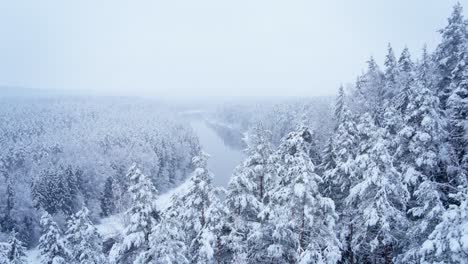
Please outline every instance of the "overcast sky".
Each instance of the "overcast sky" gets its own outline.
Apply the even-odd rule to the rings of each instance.
[[[387,43],[391,42],[398,54],[406,44],[416,57],[425,42],[431,50],[439,40],[437,30],[445,25],[455,1],[443,0],[335,0],[331,1],[297,0],[147,0],[82,0],[78,1],[48,0],[0,0],[0,86],[15,86],[50,89],[86,90],[105,94],[167,96],[308,96],[334,94],[340,83],[353,82],[357,74],[364,69],[367,58],[372,54],[381,64],[386,52]],[[468,0],[462,0],[466,12]]]

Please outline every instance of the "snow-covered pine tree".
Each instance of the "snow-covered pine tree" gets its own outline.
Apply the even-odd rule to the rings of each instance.
[[[344,91],[343,86],[340,86],[333,110],[333,120],[335,121],[335,125],[333,130],[325,145],[324,149],[321,156],[321,162],[319,167],[320,171],[325,171],[333,169],[336,167],[336,152],[335,148],[336,148],[334,139],[336,131],[341,123],[342,116],[345,109],[347,109],[345,104],[345,95]]]
[[[435,85],[436,81],[435,78],[436,70],[434,61],[431,54],[430,55],[427,49],[427,45],[424,45],[423,47],[421,59],[419,61],[416,66],[416,77],[422,86],[426,87],[434,91],[435,94]]]
[[[459,174],[458,184],[467,184],[468,178],[468,38],[459,54],[460,61],[452,72],[450,88],[451,93],[447,100],[447,113],[449,124],[450,137],[449,140],[455,152],[456,158],[455,162],[459,169],[458,176]]]
[[[238,263],[245,259],[249,253],[249,249],[256,250],[257,243],[257,239],[248,239],[252,236],[252,231],[258,229],[260,222],[258,215],[263,209],[263,205],[265,192],[271,188],[269,179],[270,171],[270,166],[268,159],[272,152],[270,144],[265,134],[269,132],[263,131],[260,127],[256,127],[246,134],[245,139],[247,146],[245,153],[247,157],[235,170],[229,182],[226,202],[229,212],[228,220],[230,227],[230,233],[227,238],[230,249],[233,255],[232,258]]]
[[[389,101],[393,99],[396,94],[397,96],[398,90],[397,80],[398,76],[398,67],[395,55],[394,54],[391,44],[389,42],[388,47],[388,49],[387,54],[385,58],[384,65],[385,66],[384,73],[384,80],[385,84],[384,91],[384,96],[385,100]]]
[[[14,207],[15,199],[15,194],[13,186],[12,180],[9,176],[6,179],[6,204],[1,221],[1,228],[0,230],[5,232],[9,232],[13,230],[15,226],[15,222],[13,218],[12,217],[12,211]]]
[[[421,257],[418,259],[418,263],[428,264],[431,263],[459,263],[464,264],[468,263],[468,186],[460,186],[457,194],[451,194],[452,198],[457,200],[458,204],[451,204],[441,217],[442,221],[435,227],[433,232],[429,236],[427,240],[423,243],[419,253]]]
[[[414,92],[412,89],[415,79],[415,70],[414,63],[412,62],[409,50],[406,46],[402,52],[398,61],[398,75],[397,82],[398,90],[393,105],[396,109],[400,111],[400,113],[404,113],[409,103],[410,98],[412,97],[411,93]]]
[[[135,261],[135,264],[186,264],[190,263],[187,257],[187,247],[185,243],[185,235],[183,232],[181,225],[184,225],[177,218],[174,211],[169,211],[164,214],[160,223],[153,228],[149,238],[149,246],[148,250],[140,254]]]
[[[89,218],[89,210],[85,207],[84,207],[74,215],[68,222],[68,228],[66,232],[66,240],[68,244],[68,248],[70,249],[71,256],[76,263],[89,264],[103,264],[107,263],[106,257],[104,255],[102,249],[102,239],[97,231],[97,230]]]
[[[278,150],[274,155],[275,164],[278,166],[276,170],[279,184],[269,194],[270,199],[265,211],[260,214],[267,221],[265,237],[270,237],[264,257],[256,261],[271,263],[286,263],[297,262],[310,256],[319,256],[327,261],[325,263],[336,263],[340,257],[339,243],[334,233],[334,225],[337,217],[335,213],[334,204],[332,200],[323,196],[320,192],[319,185],[322,181],[321,177],[315,173],[315,168],[308,154],[312,136],[308,129],[303,128],[291,133],[284,138]]]
[[[62,264],[69,263],[70,259],[69,250],[67,249],[62,237],[62,233],[58,225],[53,219],[51,215],[45,212],[41,218],[42,234],[40,238],[38,247],[40,251],[41,264]]]
[[[357,126],[351,112],[345,108],[342,120],[337,129],[333,135],[331,140],[336,144],[333,148],[333,152],[329,154],[334,157],[335,167],[329,166],[325,167],[324,174],[325,183],[323,185],[324,193],[335,201],[336,210],[340,217],[340,220],[337,225],[337,229],[344,249],[343,254],[343,258],[349,259],[353,259],[353,253],[348,242],[352,237],[352,226],[349,222],[349,215],[347,215],[345,199],[349,193],[349,189],[353,183],[354,161],[358,148],[358,133]]]
[[[452,73],[460,62],[460,55],[462,50],[466,48],[465,43],[467,42],[468,34],[466,21],[463,15],[463,9],[460,3],[457,3],[454,7],[451,15],[448,19],[448,25],[443,28],[440,32],[442,37],[442,40],[436,49],[434,56],[437,72],[437,94],[440,100],[442,109],[446,110],[448,97],[452,94],[452,89],[458,86],[451,85],[453,81],[457,82],[459,81],[452,78]]]
[[[113,177],[108,177],[105,182],[103,191],[100,199],[101,215],[102,217],[106,217],[114,213],[116,209],[114,195],[113,191],[114,187],[113,188],[114,181]]]
[[[334,120],[336,123],[337,126],[341,121],[341,117],[344,110],[345,104],[345,94],[343,85],[340,85],[338,92],[338,96],[337,96],[334,108]]]
[[[130,184],[129,191],[131,195],[131,207],[127,210],[126,215],[129,221],[124,231],[123,237],[121,242],[115,244],[110,251],[109,256],[111,263],[126,263],[131,262],[142,252],[148,250],[149,240],[149,236],[153,227],[160,221],[160,213],[156,207],[157,191],[149,178],[142,173],[135,163],[130,168],[127,174]]]
[[[420,246],[439,221],[444,210],[444,193],[441,186],[446,180],[446,170],[448,162],[446,141],[447,137],[446,124],[440,108],[438,99],[429,88],[423,86],[417,81],[413,86],[408,106],[404,115],[404,125],[398,134],[398,148],[396,153],[399,163],[399,169],[402,173],[404,180],[412,192],[409,208],[412,222],[405,240],[406,245],[402,257],[405,262],[415,259]]]
[[[324,177],[328,191],[325,193],[329,196],[336,202],[341,203],[345,197],[346,197],[350,187],[352,179],[352,164],[357,152],[358,136],[357,126],[354,120],[352,113],[349,110],[345,109],[342,115],[342,119],[335,133],[332,135],[334,144],[333,149],[333,153],[329,154],[334,157],[335,167],[327,166],[331,168],[324,171]]]
[[[360,132],[361,146],[360,152],[356,158],[355,165],[357,178],[353,182],[349,194],[346,200],[353,227],[353,238],[350,242],[358,262],[376,262],[378,258],[380,262],[391,263],[396,246],[403,235],[406,225],[406,205],[409,195],[406,187],[401,178],[400,174],[393,165],[393,157],[388,150],[388,140],[384,129],[376,127],[370,115],[364,114],[358,126]]]
[[[188,250],[189,259],[190,263],[215,263],[217,258],[222,250],[220,242],[221,230],[224,224],[224,216],[226,212],[223,204],[218,197],[220,194],[212,185],[213,174],[208,170],[207,166],[208,154],[202,152],[192,159],[194,170],[190,178],[190,184],[186,192],[173,198],[173,204],[169,211],[175,214],[178,220],[184,225],[181,231],[185,236],[185,239]]]
[[[23,242],[18,239],[18,234],[14,229],[10,234],[10,236],[7,242],[8,246],[7,256],[8,262],[8,264],[26,264],[26,255],[25,253],[26,249],[24,246]]]
[[[379,68],[379,67],[372,56],[367,62],[368,66],[367,71],[363,75],[359,77],[355,87],[357,101],[353,105],[359,113],[371,112],[376,122],[380,124],[383,118],[383,115],[385,111],[384,106],[384,75]]]
[[[4,242],[0,242],[0,264],[9,264],[8,261],[9,263],[8,257],[7,257],[9,249],[9,245],[8,244]]]

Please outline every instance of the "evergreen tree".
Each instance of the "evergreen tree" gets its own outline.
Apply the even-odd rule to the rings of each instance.
[[[450,142],[456,154],[456,163],[459,167],[458,175],[463,179],[458,180],[458,184],[467,184],[468,176],[468,39],[459,54],[460,61],[452,72],[450,90],[452,91],[447,101],[447,113],[449,124],[450,138]]]
[[[416,77],[417,79],[423,87],[427,87],[435,93],[435,82],[436,84],[435,76],[436,72],[434,60],[433,61],[432,55],[430,55],[427,49],[427,45],[424,45],[423,50],[423,52],[420,60],[418,64],[417,65]]]
[[[388,50],[387,54],[385,58],[384,67],[385,65],[384,76],[385,83],[384,94],[384,98],[387,100],[392,100],[394,96],[398,93],[398,87],[397,83],[398,73],[398,68],[397,61],[390,43],[388,45]]]
[[[394,252],[394,248],[398,243],[403,235],[404,228],[406,228],[406,205],[409,195],[400,175],[393,165],[393,157],[388,150],[388,143],[384,129],[375,127],[369,114],[362,118],[359,127],[362,142],[360,152],[356,158],[357,177],[354,181],[346,200],[351,218],[351,223],[354,227],[353,238],[350,242],[353,251],[360,262],[376,261],[381,255],[385,263],[391,263]]]
[[[327,194],[331,196],[336,201],[342,201],[345,196],[347,196],[352,180],[352,164],[357,152],[358,134],[357,127],[351,112],[345,109],[342,120],[334,134],[332,139],[335,145],[331,154],[334,157],[335,167],[327,166],[329,169],[324,171],[324,178],[327,183],[326,185],[328,188]]]
[[[187,248],[184,241],[185,237],[182,231],[181,223],[178,220],[174,212],[167,212],[164,216],[159,224],[154,227],[150,236],[149,249],[138,256],[135,262],[137,264],[188,264],[189,262],[187,255]]]
[[[382,122],[383,116],[385,111],[384,88],[384,75],[379,68],[373,57],[367,62],[368,66],[367,70],[363,75],[358,78],[356,85],[356,95],[357,101],[355,102],[355,106],[359,113],[371,113],[375,121],[379,124]]]
[[[104,189],[100,200],[101,212],[102,210],[101,215],[102,217],[106,217],[114,213],[116,208],[115,207],[114,195],[113,190],[113,183],[114,181],[112,177],[108,177],[105,182],[104,187]]]
[[[9,248],[9,244],[8,244],[4,242],[0,242],[0,264],[9,264],[8,254]]]
[[[353,253],[347,240],[352,240],[352,225],[349,221],[349,216],[345,210],[346,204],[344,200],[347,196],[354,179],[353,171],[355,171],[354,162],[358,148],[358,130],[352,114],[349,110],[345,110],[343,116],[342,121],[333,135],[332,139],[336,146],[334,146],[333,153],[329,153],[334,157],[335,167],[328,166],[324,171],[324,181],[325,179],[324,190],[325,194],[333,199],[336,205],[336,210],[340,217],[337,229],[344,248],[343,259],[353,259]]]
[[[147,250],[149,243],[149,236],[153,227],[158,223],[160,216],[159,212],[156,207],[157,192],[150,179],[143,174],[137,166],[136,164],[133,164],[127,174],[130,184],[129,191],[131,195],[131,207],[126,213],[129,222],[124,231],[123,240],[119,243],[115,244],[112,248],[109,255],[110,261],[114,263],[124,263],[132,261],[142,252]]]
[[[71,256],[77,263],[90,264],[105,264],[107,261],[102,251],[102,240],[95,227],[89,219],[89,210],[85,207],[78,212],[69,220],[66,234],[66,238],[71,252]]]
[[[334,108],[334,120],[338,125],[341,121],[341,116],[344,110],[345,104],[345,98],[344,87],[341,85],[339,88],[338,95],[336,99],[335,105]]]
[[[268,228],[264,231],[270,233],[270,242],[267,246],[266,257],[262,260],[271,263],[284,263],[297,262],[304,253],[308,256],[319,255],[329,263],[335,263],[340,259],[339,243],[333,231],[336,217],[333,200],[323,197],[319,190],[319,185],[322,181],[321,177],[315,173],[315,168],[308,154],[312,136],[307,129],[303,128],[298,131],[290,133],[283,141],[273,158],[278,166],[276,170],[279,184],[271,191],[269,202],[265,210],[261,215],[268,223]]]
[[[247,157],[243,163],[236,168],[228,186],[228,192],[226,200],[230,215],[228,220],[230,224],[229,244],[234,255],[233,257],[237,262],[241,262],[247,256],[249,248],[254,249],[257,244],[256,239],[249,239],[253,231],[258,228],[259,222],[258,214],[262,211],[265,193],[271,187],[269,183],[270,167],[268,159],[271,154],[271,147],[266,137],[265,132],[258,127],[256,127],[246,135],[247,148],[245,152]]]
[[[437,85],[438,96],[441,102],[442,109],[446,109],[447,105],[447,99],[451,94],[454,87],[451,83],[459,81],[452,79],[452,73],[460,62],[460,55],[462,50],[466,48],[465,44],[467,41],[468,36],[467,25],[463,15],[463,9],[460,3],[457,3],[454,7],[451,15],[448,19],[448,25],[440,31],[442,37],[442,41],[438,46],[434,54],[436,66],[438,73],[436,87]]]
[[[7,257],[9,262],[9,264],[25,264],[26,262],[25,257],[26,259],[26,255],[25,253],[26,249],[24,246],[23,242],[18,239],[17,235],[18,235],[16,231],[12,231],[9,238],[8,243],[7,241],[8,247]]]
[[[40,251],[41,259],[41,264],[62,264],[69,263],[69,252],[64,243],[62,236],[61,231],[59,227],[53,220],[50,214],[49,215],[46,211],[41,218],[42,231],[42,235],[40,238],[38,247]]]
[[[407,47],[405,47],[401,54],[401,55],[398,61],[398,73],[397,84],[399,88],[397,96],[394,104],[395,108],[401,112],[399,113],[404,113],[408,105],[413,92],[412,88],[414,84],[415,78],[415,69],[414,64],[411,59],[409,51]]]
[[[443,213],[441,222],[436,226],[434,230],[429,236],[427,240],[423,243],[419,253],[421,257],[418,261],[421,263],[468,263],[468,186],[459,187],[459,192],[451,196],[459,202],[457,204],[450,205],[448,209]]]
[[[217,190],[213,188],[212,183],[213,174],[207,168],[207,164],[208,154],[202,152],[191,160],[195,169],[190,178],[190,185],[186,193],[174,198],[174,203],[170,211],[176,214],[179,222],[185,223],[182,230],[185,235],[185,239],[188,250],[189,259],[191,263],[214,263],[221,250],[219,242],[226,212],[219,198],[219,194]]]
[[[397,155],[400,165],[400,170],[406,183],[411,187],[412,193],[412,199],[409,204],[409,212],[413,220],[405,241],[410,245],[406,246],[403,261],[409,261],[414,258],[419,249],[419,247],[440,220],[441,215],[444,210],[444,191],[441,187],[446,180],[445,171],[447,160],[446,155],[447,151],[445,143],[447,136],[446,130],[446,125],[438,103],[438,99],[429,88],[424,87],[420,85],[415,85],[413,96],[410,100],[405,117],[405,124],[399,133],[399,147],[397,150]]]
[[[15,222],[12,216],[12,211],[14,207],[15,199],[15,194],[12,183],[10,177],[7,177],[6,182],[7,180],[6,187],[6,206],[4,210],[3,220],[2,218],[1,221],[1,230],[5,232],[9,232],[13,230],[15,226]]]

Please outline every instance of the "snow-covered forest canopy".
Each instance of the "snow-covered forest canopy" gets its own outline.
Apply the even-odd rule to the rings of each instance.
[[[299,263],[303,264],[368,263],[468,263],[468,20],[463,17],[462,6],[457,3],[440,33],[441,41],[433,51],[423,47],[419,54],[410,54],[408,47],[396,52],[389,43],[383,65],[369,57],[366,69],[352,86],[341,87],[336,97],[299,98],[286,100],[237,102],[204,109],[192,109],[148,99],[125,97],[47,96],[42,98],[25,96],[0,98],[0,264],[40,263],[45,264],[76,263],[178,263]],[[230,148],[242,151],[242,161],[227,175],[214,175],[208,154],[192,122],[203,122]],[[226,187],[214,184],[214,177],[230,178]]]

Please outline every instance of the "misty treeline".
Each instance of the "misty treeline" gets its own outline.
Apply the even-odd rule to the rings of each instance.
[[[208,155],[202,152],[191,130],[177,123],[155,108],[155,116],[148,116],[148,109],[122,104],[109,110],[110,106],[89,102],[51,102],[2,105],[1,167],[5,180],[1,188],[1,229],[8,235],[0,245],[0,263],[24,263],[25,245],[36,242],[30,235],[38,232],[41,263],[444,263],[468,263],[468,22],[462,17],[462,7],[457,3],[446,25],[440,32],[442,39],[434,51],[422,50],[422,55],[412,57],[407,47],[397,56],[389,44],[384,64],[380,66],[371,58],[365,71],[351,88],[340,88],[329,122],[315,124],[309,129],[311,109],[283,104],[267,111],[254,121],[243,110],[218,113],[218,120],[233,123],[245,128],[245,159],[234,171],[226,189],[212,186],[213,175],[207,168]],[[100,218],[123,212],[125,228],[118,236],[104,241],[94,225]],[[187,187],[173,195],[169,205],[162,209],[157,206],[159,193],[181,182],[190,170]],[[284,128],[296,128],[285,135]]]

